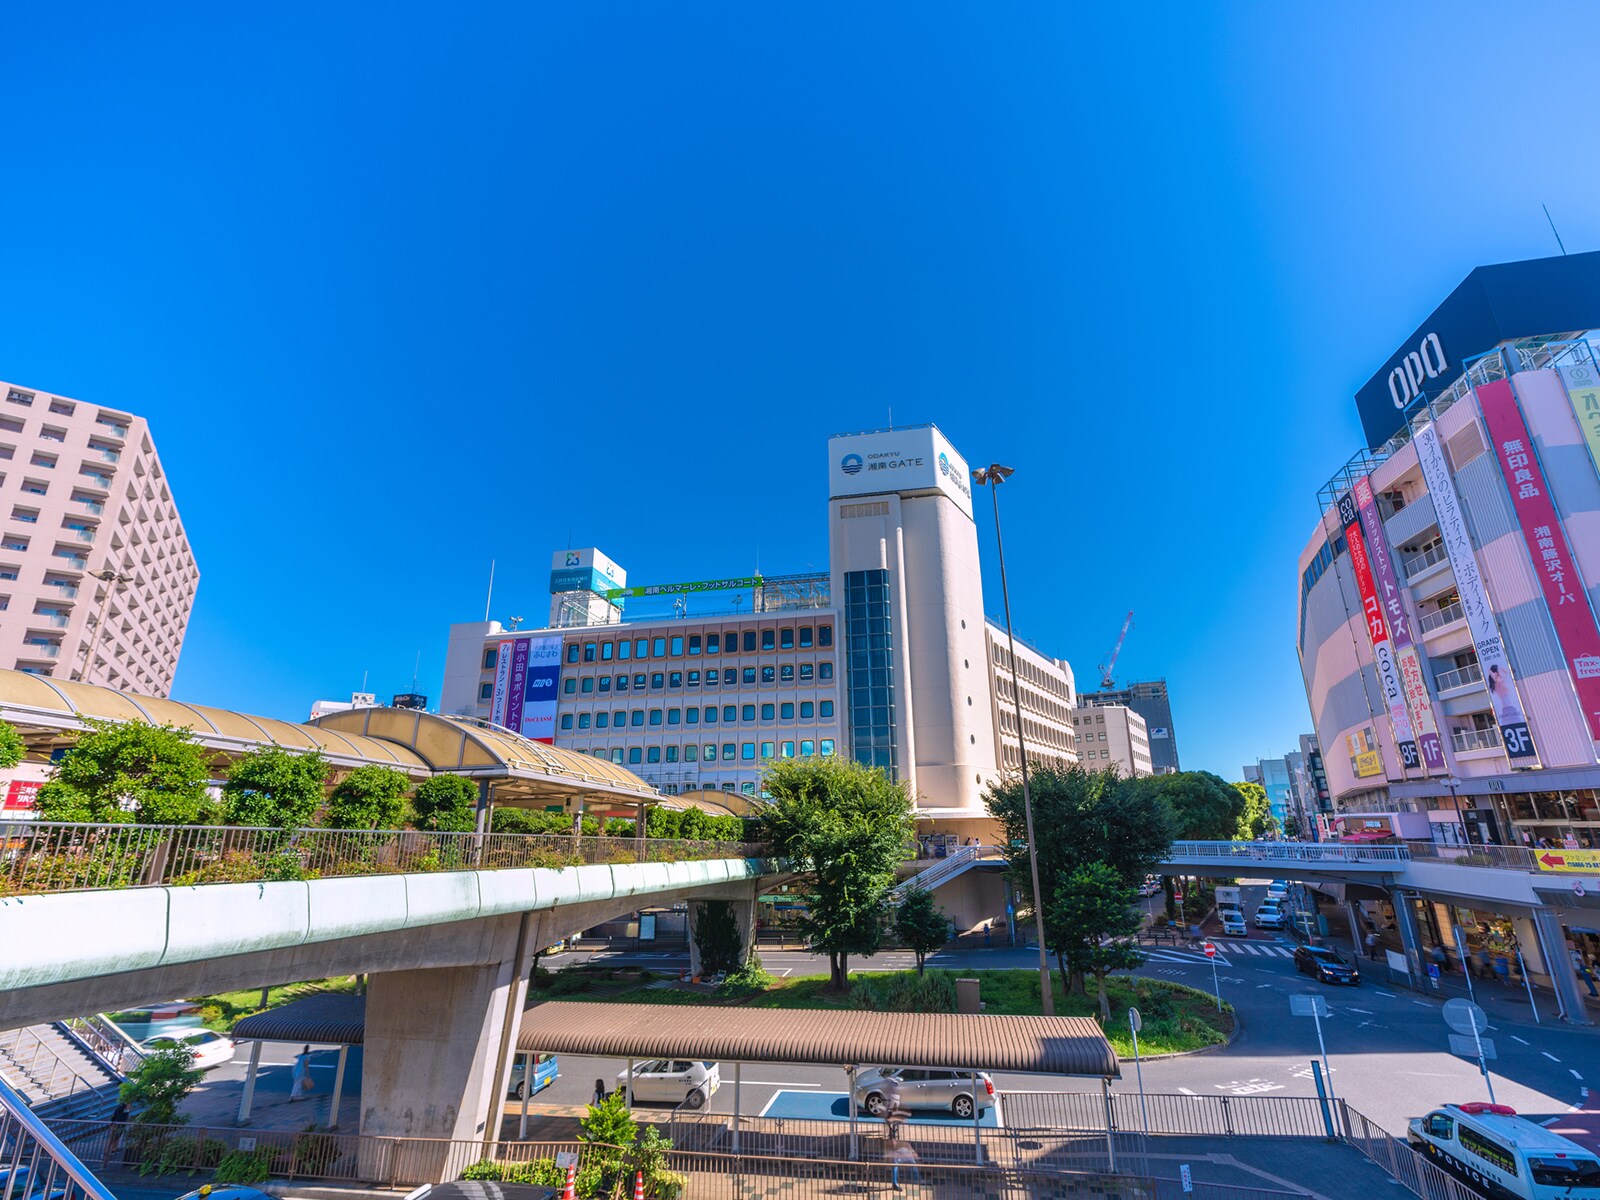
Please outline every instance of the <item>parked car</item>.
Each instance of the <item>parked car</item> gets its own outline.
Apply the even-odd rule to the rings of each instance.
[[[151,1038],[141,1043],[143,1049],[149,1051],[182,1048],[190,1050],[194,1056],[193,1065],[196,1069],[208,1070],[233,1060],[236,1045],[231,1038],[215,1031],[202,1029],[189,1033],[163,1035]]]
[[[1159,876],[1150,875],[1145,877],[1139,887],[1139,895],[1145,897],[1154,895],[1162,890]]]
[[[1236,909],[1226,909],[1219,912],[1223,935],[1232,936],[1247,936],[1247,928],[1243,913]]]
[[[1294,952],[1294,961],[1298,970],[1323,982],[1356,985],[1360,983],[1359,969],[1344,959],[1331,947],[1299,945]]]
[[[1273,881],[1268,884],[1266,891],[1266,898],[1280,900],[1286,897],[1288,893],[1288,884],[1283,881]]]
[[[1280,929],[1284,926],[1285,918],[1277,903],[1269,900],[1261,904],[1256,910],[1254,916],[1254,922],[1258,928],[1267,929]]]
[[[668,1103],[694,1109],[702,1108],[720,1086],[720,1076],[718,1063],[684,1060],[651,1060],[634,1063],[633,1094],[635,1100]],[[628,1086],[628,1071],[618,1072],[617,1083],[619,1090]]]
[[[891,1098],[897,1093],[899,1105],[908,1110],[948,1111],[959,1119],[971,1119],[974,1114],[973,1080],[970,1073],[933,1069],[870,1068],[857,1075],[855,1095],[857,1105],[873,1116],[884,1116],[889,1110]],[[995,1102],[995,1090],[989,1075],[979,1072],[977,1102],[980,1111],[992,1108]]]
[[[554,1054],[538,1054],[535,1060],[531,1091],[526,1089],[525,1072],[525,1062],[521,1055],[517,1058],[512,1068],[507,1094],[508,1098],[525,1099],[549,1086],[559,1075],[557,1059]]]

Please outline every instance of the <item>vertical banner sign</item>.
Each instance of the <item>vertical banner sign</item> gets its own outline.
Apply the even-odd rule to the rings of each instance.
[[[1362,476],[1354,484],[1354,493],[1366,540],[1366,549],[1380,600],[1392,635],[1395,659],[1406,705],[1426,769],[1430,773],[1444,771],[1445,763],[1440,735],[1433,711],[1419,652],[1414,642],[1369,476]]]
[[[553,743],[555,739],[563,639],[559,636],[529,638],[520,730],[521,735],[540,742]]]
[[[512,659],[507,690],[505,719],[502,723],[505,728],[519,732],[522,727],[529,657],[530,638],[518,638],[513,644]]]
[[[1596,470],[1600,473],[1600,373],[1592,362],[1578,362],[1559,368],[1561,377]]]
[[[1362,605],[1362,615],[1373,651],[1378,678],[1388,712],[1392,732],[1400,754],[1402,771],[1415,770],[1420,764],[1417,745],[1410,721],[1383,606],[1378,599],[1372,568],[1361,526],[1356,501],[1350,492],[1339,497],[1338,506]]]
[[[1510,492],[1513,506],[1548,608],[1565,663],[1592,738],[1600,741],[1600,633],[1567,538],[1551,500],[1534,444],[1508,380],[1496,380],[1475,389],[1501,471]]]
[[[492,723],[504,726],[508,695],[508,688],[513,644],[510,640],[499,642],[497,654],[497,671],[490,718]]]
[[[1508,757],[1521,765],[1530,765],[1536,754],[1513,675],[1482,581],[1435,425],[1431,422],[1416,431],[1414,438],[1421,467],[1440,527],[1443,544],[1455,575],[1458,591]]]

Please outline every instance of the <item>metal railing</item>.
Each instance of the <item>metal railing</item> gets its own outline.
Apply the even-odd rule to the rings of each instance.
[[[0,1069],[12,1078],[13,1084],[23,1091],[32,1093],[31,1100],[35,1104],[67,1097],[82,1091],[93,1091],[98,1085],[84,1079],[43,1039],[31,1028],[24,1027],[0,1032]]]
[[[16,1091],[0,1079],[0,1199],[19,1200],[24,1197],[47,1197],[51,1200],[116,1200],[113,1194],[27,1105]]]
[[[1345,1104],[1341,1105],[1345,1125],[1344,1132],[1347,1142],[1422,1200],[1483,1200],[1479,1193],[1447,1173],[1411,1148],[1405,1141],[1394,1137]]]
[[[1452,671],[1436,672],[1435,677],[1436,690],[1441,693],[1456,688],[1463,687],[1482,682],[1483,678],[1481,664],[1471,663]]]
[[[147,886],[306,879],[478,869],[557,868],[587,864],[615,864],[765,857],[765,846],[733,842],[562,835],[445,833],[399,830],[276,829],[217,826],[154,826],[30,822],[0,822],[0,896]]]
[[[1435,610],[1422,614],[1419,620],[1420,629],[1424,632],[1428,632],[1453,622],[1464,618],[1464,609],[1458,600],[1442,606]]]
[[[1403,862],[1409,857],[1404,847],[1397,845],[1361,845],[1335,842],[1313,843],[1270,841],[1235,842],[1175,841],[1164,858],[1165,862],[1175,864],[1187,860],[1239,860],[1238,866],[1244,867],[1255,861],[1264,864],[1300,863],[1341,864],[1394,864]]]
[[[1478,750],[1493,749],[1500,745],[1501,740],[1497,731],[1493,729],[1454,729],[1451,734],[1452,746],[1456,752],[1469,752]]]
[[[1409,580],[1429,567],[1447,559],[1447,553],[1441,541],[1414,555],[1402,559],[1402,570]]]
[[[70,1018],[62,1022],[71,1033],[101,1059],[104,1064],[119,1075],[126,1075],[144,1059],[145,1053],[141,1045],[115,1022],[103,1014],[94,1014],[89,1016]]]
[[[1328,1124],[1321,1099],[1314,1097],[1146,1094],[1142,1108],[1138,1093],[1112,1092],[1108,1109],[1101,1094],[1085,1092],[1028,1092],[1004,1094],[1002,1102],[1007,1127],[1019,1136],[1031,1137],[1040,1129],[1103,1133],[1108,1117],[1114,1132],[1142,1133],[1147,1115],[1151,1135],[1215,1136],[1326,1137]],[[1328,1112],[1337,1127],[1337,1114]]]
[[[931,890],[961,871],[980,857],[983,848],[978,846],[963,846],[942,860],[901,882],[891,892],[891,898],[897,901],[913,890]]]
[[[1537,860],[1536,851],[1525,847],[1469,844],[1463,845],[1450,845],[1428,841],[1407,841],[1405,845],[1410,858],[1417,861],[1443,862],[1454,865],[1484,867],[1532,872],[1540,871],[1542,867]]]

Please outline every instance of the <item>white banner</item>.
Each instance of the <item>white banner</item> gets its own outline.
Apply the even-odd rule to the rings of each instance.
[[[495,725],[503,725],[506,713],[512,658],[515,644],[513,640],[499,642],[497,657],[497,673],[490,718]]]

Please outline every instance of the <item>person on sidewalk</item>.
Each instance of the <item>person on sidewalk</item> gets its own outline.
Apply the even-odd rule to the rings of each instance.
[[[1589,997],[1600,997],[1600,991],[1597,990],[1594,976],[1579,950],[1573,945],[1569,943],[1568,948],[1574,968],[1578,976],[1587,986]]]
[[[1378,947],[1379,939],[1375,929],[1369,929],[1365,937],[1365,941],[1366,953],[1369,960],[1376,961],[1378,957]]]
[[[900,1171],[902,1166],[908,1167],[911,1180],[919,1185],[923,1182],[920,1172],[917,1155],[910,1142],[901,1137],[890,1141],[889,1154],[893,1167],[891,1182],[894,1191],[903,1190],[900,1180]]]
[[[290,1102],[296,1102],[308,1098],[314,1089],[310,1065],[311,1053],[309,1045],[305,1045],[301,1053],[296,1057],[291,1076]]]

